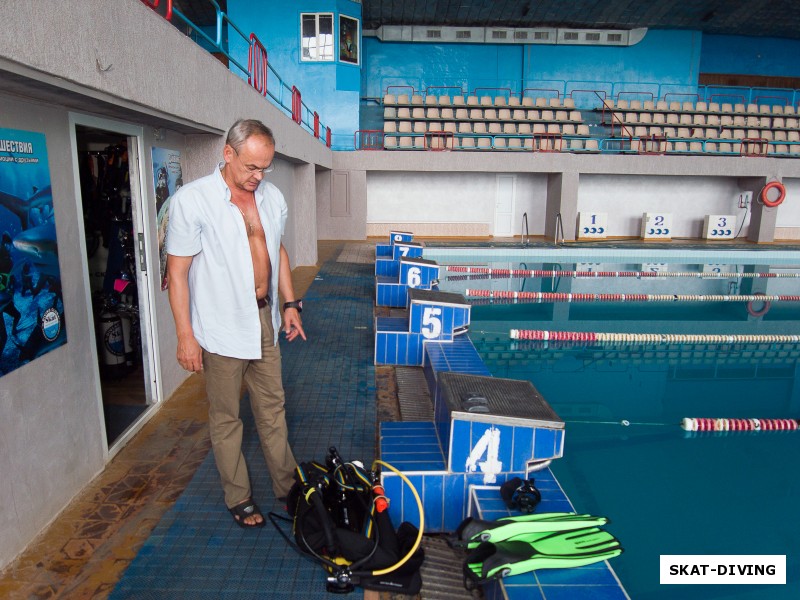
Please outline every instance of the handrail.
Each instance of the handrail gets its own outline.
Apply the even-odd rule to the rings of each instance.
[[[478,91],[491,90],[508,92],[508,96],[512,96],[512,92],[511,88],[505,87],[475,87],[473,91],[472,95],[478,97],[479,97]]]
[[[554,237],[554,245],[560,245],[558,240],[559,240],[558,236],[559,230],[561,233],[561,242],[563,243],[564,239],[564,235],[563,226],[562,216],[559,211],[556,215],[556,221]]]
[[[171,21],[172,15],[172,0],[166,0],[165,4],[166,6],[164,16],[167,21]],[[149,7],[154,10],[158,9],[160,4],[160,0],[141,0]]]
[[[620,91],[617,95],[618,101],[623,95],[632,96],[645,96],[649,97],[650,102],[655,100],[652,92],[644,91],[634,91]]]
[[[595,93],[601,100],[603,108],[603,113],[601,118],[604,122],[605,113],[607,107],[611,118],[611,131],[612,137],[614,134],[614,126],[615,120],[619,126],[621,133],[629,138],[632,137],[630,130],[619,118],[612,107],[608,107],[604,99],[595,91]]]
[[[248,82],[260,93],[265,97],[267,93],[268,54],[266,49],[255,34],[251,32],[250,39],[251,44],[249,49],[248,64],[248,70],[252,73],[248,78]]]
[[[523,246],[527,246],[528,243],[527,238],[529,237],[528,220],[527,212],[523,212],[522,221],[525,229],[521,230],[522,244]]]
[[[463,89],[459,86],[427,86],[425,93],[426,96],[430,94],[432,90],[458,90],[460,93],[455,95],[463,95]]]
[[[581,80],[547,80],[523,79],[520,85],[520,97],[535,96],[537,92],[543,92],[546,97],[573,97],[585,95],[587,91],[601,91],[608,97],[616,98],[620,95],[652,95],[654,100],[677,97],[691,97],[695,100],[712,101],[711,96],[722,96],[741,95],[751,103],[756,96],[773,95],[782,98],[786,98],[788,103],[796,106],[800,101],[800,89],[772,87],[748,87],[719,85],[662,83],[643,81],[633,82],[629,81]],[[440,87],[433,82],[424,82],[417,80],[417,87],[432,89]],[[474,87],[468,79],[463,84],[467,91]],[[397,83],[394,88],[405,87],[414,89],[414,86]],[[477,85],[487,85],[484,79]],[[501,89],[496,87],[488,89]]]
[[[526,92],[532,91],[533,92],[551,92],[555,93],[554,98],[560,98],[561,94],[558,89],[548,88],[524,88],[521,94],[522,98],[526,97]],[[545,97],[549,98],[550,97],[541,95],[539,96],[531,96],[535,98],[538,97]]]
[[[220,53],[227,59],[229,68],[233,65],[247,76],[248,84],[265,97],[269,98],[298,124],[318,139],[323,128],[316,113],[312,111],[302,102],[299,90],[293,86],[288,86],[267,59],[267,50],[254,33],[248,35],[232,21],[215,0],[207,0],[215,9],[215,30],[213,38],[194,23],[177,7],[173,5],[173,0],[165,0],[165,19],[175,25],[174,18],[187,26],[188,30],[187,35],[196,41],[201,39],[211,46],[214,52]],[[247,67],[239,62],[228,50],[231,34],[238,35],[248,47],[248,62]],[[160,14],[158,10],[161,0],[141,0],[142,3]],[[273,73],[279,93],[269,87],[268,71]],[[330,128],[326,127],[324,143],[329,147],[331,138]],[[290,101],[288,105],[284,102],[284,92],[290,93]]]

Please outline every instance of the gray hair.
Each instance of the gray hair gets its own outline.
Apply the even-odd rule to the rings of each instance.
[[[271,145],[275,147],[275,140],[271,129],[258,120],[252,119],[239,119],[233,125],[228,132],[226,139],[226,144],[229,145],[238,153],[245,141],[251,137],[256,136],[266,137]]]

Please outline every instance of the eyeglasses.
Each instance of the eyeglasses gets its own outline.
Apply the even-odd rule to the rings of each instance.
[[[274,171],[275,166],[274,161],[266,167],[263,168],[251,165],[246,165],[242,163],[243,168],[247,173],[251,175],[255,175],[259,173],[263,176]],[[231,147],[239,160],[241,164],[242,162],[238,152],[232,145]]]

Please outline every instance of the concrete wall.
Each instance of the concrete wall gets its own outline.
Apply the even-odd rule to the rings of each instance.
[[[736,226],[738,231],[742,217],[749,221],[748,211],[737,208],[739,189],[736,178],[702,177],[682,178],[678,179],[660,176],[586,175],[581,177],[578,198],[578,212],[608,213],[607,232],[609,237],[630,237],[639,238],[643,213],[648,212],[668,213],[672,215],[672,238],[700,238],[705,214],[735,215],[739,218]],[[741,235],[747,236],[746,223]]]
[[[607,89],[610,93],[613,82],[627,82],[625,89],[634,89],[642,82],[652,84],[649,89],[656,91],[659,83],[671,86],[666,91],[694,91],[697,81],[702,36],[699,32],[651,30],[640,43],[629,47],[550,45],[544,44],[519,45],[513,44],[448,44],[383,42],[373,37],[364,38],[365,55],[362,96],[382,98],[388,86],[411,86],[419,93],[424,93],[428,86],[454,86],[462,89],[464,94],[474,92],[475,88],[504,88],[519,94],[526,88],[553,88],[563,93],[572,89]],[[455,95],[458,91],[438,89],[432,93]],[[565,91],[565,81],[577,83]],[[393,93],[406,93],[410,90],[393,90]],[[500,91],[491,90],[484,93],[494,95]],[[592,85],[605,82],[609,85]]]
[[[407,230],[422,236],[458,236],[491,237],[495,230],[495,208],[497,197],[497,173],[445,172],[411,174],[402,172],[370,171],[367,175],[367,236],[385,237],[392,230]],[[547,180],[544,174],[514,173],[514,191],[512,223],[515,236],[522,233],[522,214],[528,213],[529,235],[543,235]]]
[[[736,214],[741,236],[755,241],[770,242],[774,239],[800,239],[800,160],[770,158],[583,155],[527,153],[389,152],[354,152],[336,160],[336,166],[367,174],[365,223],[368,236],[384,237],[392,229],[410,230],[421,236],[491,236],[494,229],[495,193],[493,185],[497,173],[514,174],[517,182],[514,214],[512,218],[513,235],[521,235],[522,215],[527,212],[530,235],[555,236],[555,215],[562,215],[565,239],[575,239],[578,211],[606,212],[609,216],[609,237],[639,237],[642,213],[660,211],[673,213],[675,237],[700,238],[706,214]],[[781,178],[787,188],[787,199],[778,209],[765,209],[755,201],[747,212],[738,208],[739,193],[746,191],[758,192],[764,186],[757,183]],[[755,233],[748,227],[753,214],[758,214],[760,230]],[[337,189],[331,190],[332,203],[336,202]]]
[[[713,35],[704,35],[700,66],[700,71],[704,73],[720,73],[746,75],[796,77],[800,76],[800,65],[794,60],[787,60],[791,56],[797,56],[800,51],[800,40],[781,39],[745,36]]]
[[[0,568],[9,562],[103,466],[109,455],[103,433],[98,377],[93,363],[94,340],[81,241],[81,222],[70,142],[70,112],[114,120],[141,131],[145,229],[150,273],[158,269],[155,221],[148,208],[155,205],[149,150],[153,146],[180,149],[186,181],[209,173],[220,156],[223,133],[237,117],[258,117],[274,129],[277,145],[276,171],[270,177],[286,195],[291,217],[284,240],[294,267],[316,263],[316,239],[362,239],[368,235],[383,235],[389,220],[420,235],[470,235],[464,225],[476,226],[472,234],[486,236],[493,230],[496,173],[516,176],[514,228],[527,211],[531,235],[546,234],[556,213],[565,217],[565,234],[580,207],[609,207],[622,218],[614,233],[629,235],[633,217],[649,207],[676,202],[686,220],[682,228],[692,235],[694,218],[726,206],[737,187],[777,177],[785,181],[790,194],[782,206],[759,216],[759,227],[799,239],[800,161],[769,158],[591,156],[521,153],[331,152],[214,58],[138,0],[110,2],[99,0],[63,0],[49,3],[7,0],[0,5],[0,86],[0,126],[45,133],[53,188],[68,341],[66,345],[0,378],[0,475],[5,483],[0,494]],[[155,289],[150,300],[159,353],[155,376],[163,399],[169,396],[187,377],[174,360],[175,340],[166,294]],[[662,189],[680,190],[677,200]]]
[[[348,170],[350,153],[334,153],[334,170],[317,173],[317,219],[319,239],[364,239],[367,235],[367,197],[366,172],[362,170]]]
[[[96,391],[99,385],[90,357],[95,344],[94,333],[86,327],[92,318],[85,300],[86,272],[80,252],[79,225],[83,214],[77,210],[66,111],[0,94],[0,127],[35,131],[45,133],[53,193],[67,340],[66,344],[14,370],[0,379],[0,471],[3,481],[0,494],[0,567],[6,564],[104,465],[105,452],[102,410]]]
[[[359,93],[361,81],[360,66],[339,61],[339,14],[361,20],[361,3],[348,0],[301,0],[293,2],[272,2],[267,9],[253,10],[253,0],[227,0],[227,13],[232,21],[245,32],[254,32],[267,49],[269,62],[275,70],[267,76],[273,80],[277,72],[288,88],[280,90],[282,105],[291,108],[291,89],[294,85],[300,90],[303,101],[311,113],[317,111],[323,124],[332,129],[332,148],[353,148],[353,132],[359,129]],[[300,57],[300,13],[332,13],[334,20],[333,42],[334,60],[321,62],[302,61]],[[244,66],[248,63],[248,43],[237,32],[229,31],[231,55]],[[272,80],[269,89],[278,89]]]
[[[139,1],[68,0],[44,3],[9,0],[0,4],[0,97],[0,127],[42,132],[46,137],[55,213],[68,343],[0,378],[0,475],[4,479],[0,499],[0,569],[13,559],[101,469],[115,450],[106,444],[84,253],[82,249],[82,214],[78,197],[70,135],[70,113],[81,119],[107,119],[141,132],[142,203],[149,273],[159,272],[151,150],[153,146],[180,150],[184,179],[188,181],[209,173],[222,155],[223,134],[237,117],[259,118],[273,128],[276,139],[276,170],[270,177],[283,192],[290,207],[290,220],[284,240],[293,266],[316,264],[316,172],[330,169],[332,152],[165,20]],[[166,294],[156,285],[148,299],[156,336],[158,362],[152,375],[164,400],[188,377],[175,360],[174,328]]]

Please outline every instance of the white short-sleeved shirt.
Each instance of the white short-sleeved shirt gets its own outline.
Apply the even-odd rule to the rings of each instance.
[[[194,335],[201,347],[212,353],[243,359],[261,358],[260,328],[252,262],[246,227],[239,210],[231,201],[231,193],[220,172],[223,162],[211,174],[181,187],[170,199],[167,245],[167,254],[193,258],[189,273],[191,321]],[[273,300],[271,308],[275,344],[277,344],[281,320],[278,304],[278,286],[281,239],[289,211],[282,193],[272,184],[263,180],[255,192],[256,205],[265,234],[271,265],[270,295]]]

